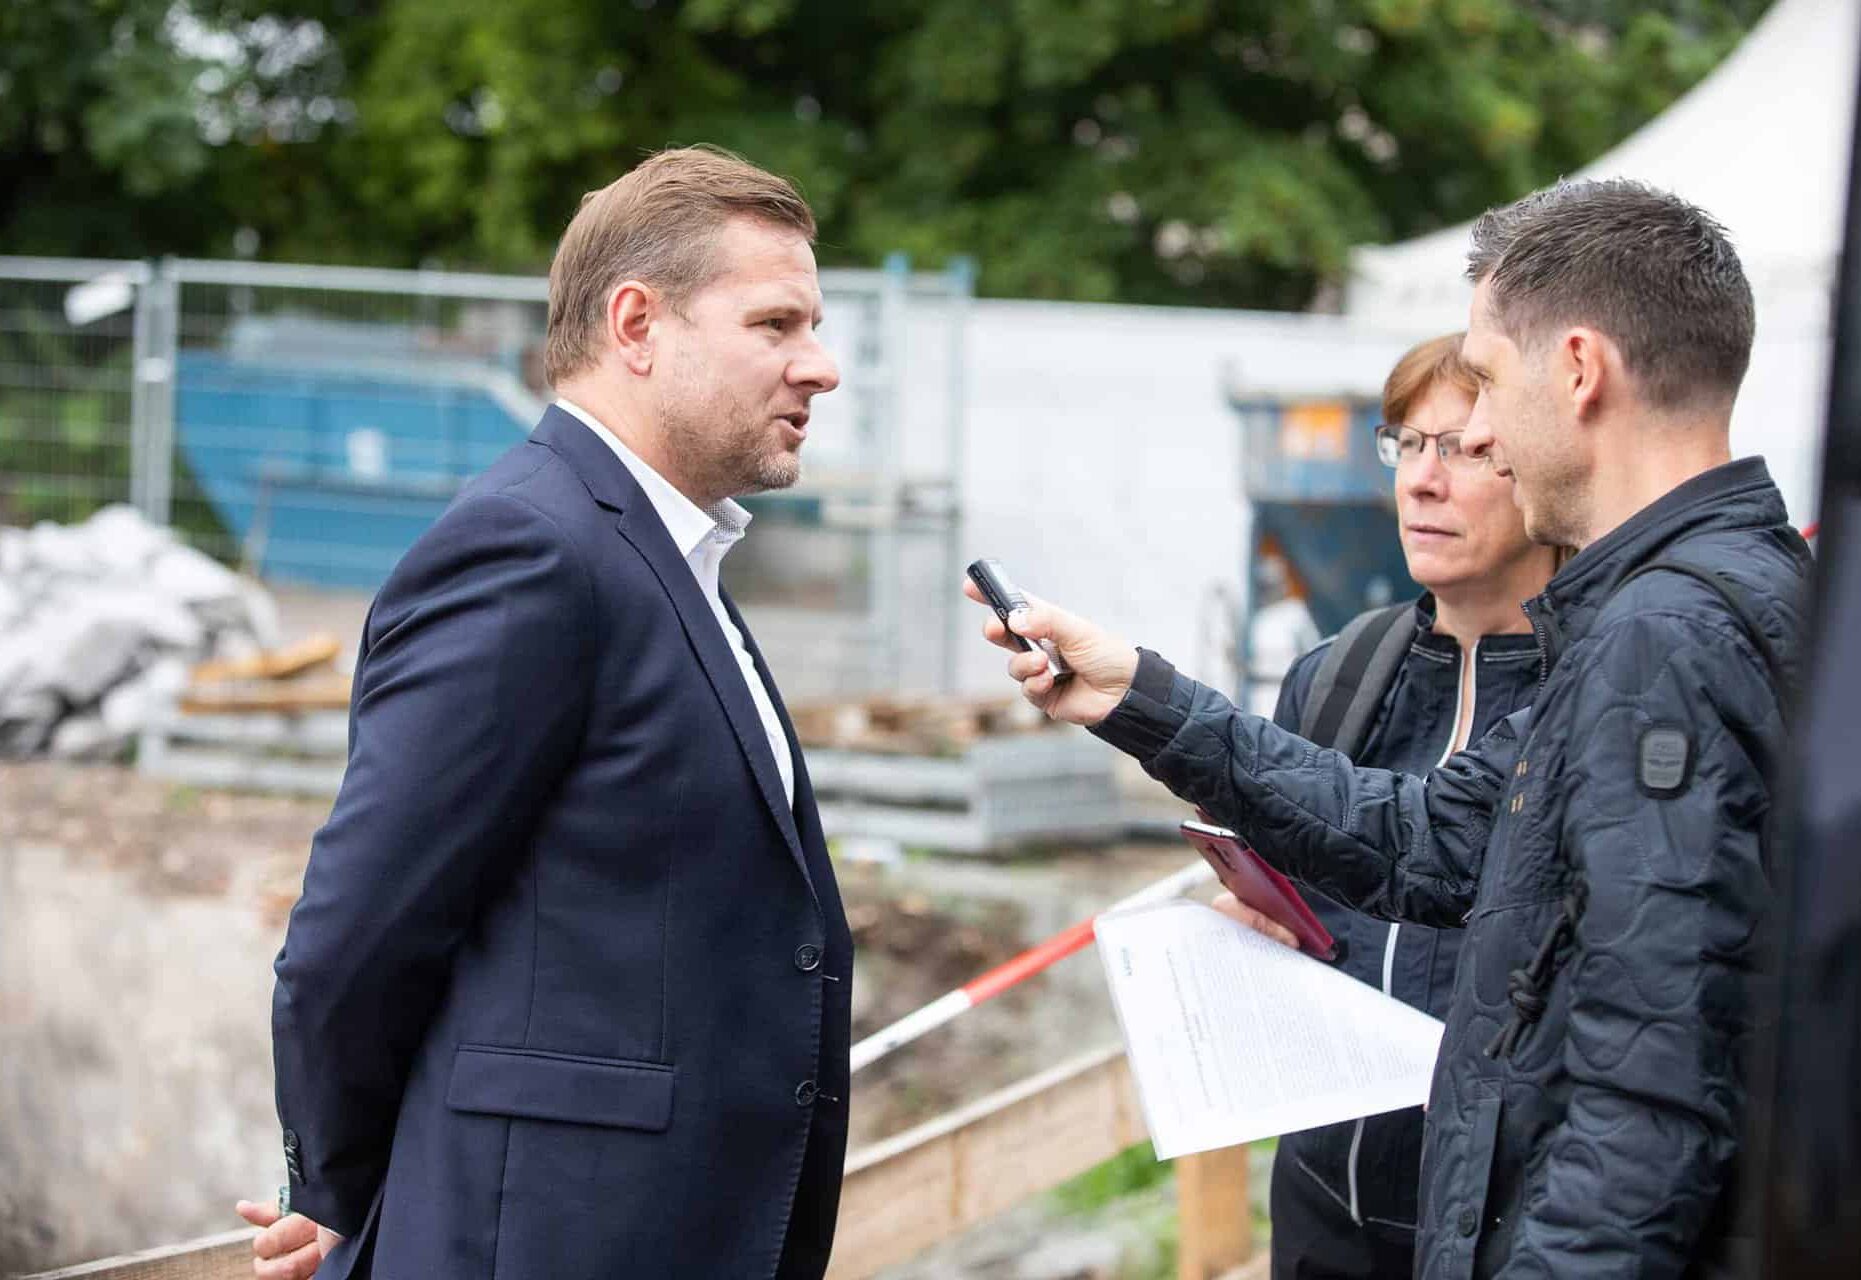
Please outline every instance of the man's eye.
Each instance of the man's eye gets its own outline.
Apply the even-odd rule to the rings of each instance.
[[[774,332],[786,332],[790,322],[784,317],[771,317],[760,322]]]

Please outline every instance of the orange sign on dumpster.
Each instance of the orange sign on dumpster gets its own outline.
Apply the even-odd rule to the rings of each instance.
[[[1341,401],[1312,401],[1290,405],[1282,412],[1279,437],[1280,456],[1290,459],[1345,460],[1349,457],[1349,431],[1351,416],[1348,404]]]

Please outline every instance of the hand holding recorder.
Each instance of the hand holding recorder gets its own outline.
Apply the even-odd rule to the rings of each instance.
[[[1139,660],[1136,649],[1086,620],[1017,590],[996,560],[980,560],[973,564],[963,589],[969,598],[988,607],[994,615],[983,625],[983,634],[990,642],[1014,654],[1008,664],[1009,675],[1021,683],[1023,696],[1053,719],[1090,727],[1107,717],[1130,687]]]

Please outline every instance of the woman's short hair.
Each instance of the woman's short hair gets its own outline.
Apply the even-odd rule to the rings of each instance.
[[[1471,399],[1477,395],[1478,383],[1460,355],[1464,332],[1456,332],[1425,341],[1413,347],[1400,357],[1386,379],[1382,396],[1383,422],[1400,425],[1419,401],[1438,385],[1445,384],[1463,392]]]

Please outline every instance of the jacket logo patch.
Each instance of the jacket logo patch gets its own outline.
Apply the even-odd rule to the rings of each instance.
[[[1644,731],[1640,737],[1637,752],[1638,783],[1643,793],[1659,798],[1676,796],[1685,790],[1690,780],[1694,752],[1690,736],[1682,729],[1669,726],[1654,726]]]

